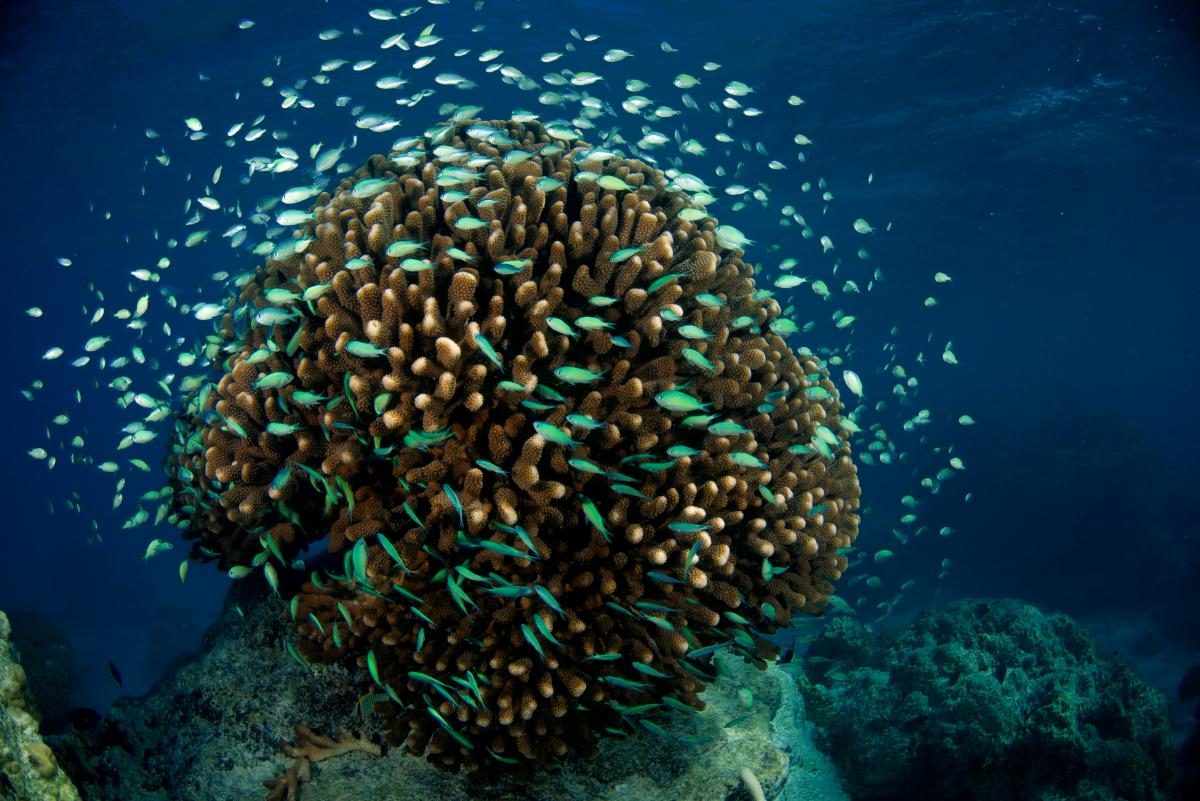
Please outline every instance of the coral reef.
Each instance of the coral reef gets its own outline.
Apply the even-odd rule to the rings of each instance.
[[[983,801],[1018,798],[1052,801],[1069,799],[1147,801],[1166,798],[1172,781],[1172,754],[1165,697],[1145,683],[1120,659],[1098,653],[1088,632],[1064,615],[1045,612],[1016,600],[963,600],[924,614],[903,631],[877,635],[848,617],[831,620],[807,654],[788,668],[796,673],[811,721],[824,730],[818,741],[836,762],[851,797],[865,801],[931,797]]]
[[[169,466],[175,491],[172,519],[195,544],[191,554],[242,577],[259,570],[289,603],[297,661],[350,665],[366,671],[391,740],[449,770],[549,764],[572,748],[593,756],[598,735],[618,736],[696,711],[715,650],[734,650],[761,665],[777,649],[764,638],[798,614],[823,611],[857,533],[859,488],[834,386],[818,359],[784,340],[795,329],[740,256],[741,232],[717,225],[658,169],[580,144],[561,126],[497,121],[448,123],[367,164],[317,200],[310,219],[244,284],[210,343],[209,356],[224,355],[222,376],[198,389],[180,412]],[[306,548],[324,538],[328,552],[322,572],[298,560]]]
[[[58,626],[38,615],[24,612],[8,612],[12,632],[10,639],[20,654],[22,665],[26,671],[29,690],[40,714],[40,731],[44,734],[57,733],[66,728],[71,703],[73,659],[71,644],[65,632]]]
[[[264,584],[241,582],[207,637],[201,654],[166,677],[144,698],[120,698],[95,730],[50,739],[51,743],[90,801],[242,801],[264,797],[263,783],[284,774],[297,763],[280,752],[279,741],[301,721],[314,731],[335,732],[344,729],[372,736],[380,705],[356,704],[343,666],[299,667],[277,644],[288,632],[281,601],[268,596]],[[565,799],[668,801],[723,801],[740,793],[742,768],[753,771],[769,799],[791,801],[844,800],[831,764],[813,745],[800,694],[791,678],[773,664],[762,672],[740,657],[722,653],[713,660],[716,678],[705,692],[706,710],[663,722],[666,737],[639,727],[628,737],[601,740],[594,762],[567,754],[558,770],[538,772],[522,783],[514,776],[497,776],[485,786],[475,787],[396,747],[377,757],[356,751],[309,765],[310,778],[299,789],[300,801],[334,801],[351,798],[420,801],[436,798],[448,801],[559,801]]]
[[[368,740],[354,737],[344,728],[336,740],[316,733],[302,724],[296,724],[295,729],[295,742],[281,744],[282,753],[295,760],[282,777],[262,783],[271,791],[267,797],[267,801],[297,801],[300,786],[311,781],[311,764],[356,751],[374,756],[382,754],[380,747]]]
[[[1178,692],[1179,701],[1184,704],[1195,704],[1191,710],[1192,730],[1183,740],[1176,755],[1177,783],[1175,798],[1186,799],[1200,798],[1200,662],[1190,666],[1180,681]]]
[[[54,753],[42,740],[38,730],[39,716],[28,687],[27,677],[10,642],[11,627],[7,616],[0,611],[0,798],[22,801],[78,801],[80,796],[71,780],[60,768]]]

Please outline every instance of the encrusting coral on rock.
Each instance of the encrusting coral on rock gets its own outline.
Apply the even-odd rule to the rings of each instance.
[[[596,736],[658,727],[655,718],[697,710],[715,650],[731,649],[761,664],[776,648],[760,636],[825,607],[857,533],[859,489],[836,390],[820,360],[784,340],[795,329],[740,256],[741,233],[716,224],[653,166],[587,147],[560,128],[532,123],[459,121],[440,126],[369,163],[317,200],[310,219],[247,281],[210,341],[210,356],[226,353],[219,382],[201,385],[180,412],[169,466],[175,490],[172,518],[195,543],[192,554],[240,577],[259,571],[289,603],[297,661],[352,664],[368,672],[390,739],[448,769],[548,764],[571,748],[594,754]],[[329,556],[319,572],[299,560],[307,548],[325,537]]]
[[[7,616],[0,611],[0,798],[12,798],[21,801],[78,801],[80,796],[71,780],[60,768],[54,754],[39,736],[39,716],[28,689],[26,675],[9,641],[11,630]]]

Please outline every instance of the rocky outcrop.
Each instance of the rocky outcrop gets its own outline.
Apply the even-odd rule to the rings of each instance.
[[[1091,801],[1154,801],[1167,797],[1173,776],[1166,698],[1116,657],[1098,653],[1090,634],[1070,619],[1015,600],[964,600],[925,614],[901,631],[881,635],[847,617],[831,621],[800,664],[792,666],[812,721],[822,729],[818,742],[836,763],[851,796],[860,801],[944,798],[965,801],[1065,801],[1070,798]]]
[[[0,799],[19,801],[79,801],[80,796],[70,779],[60,767],[54,754],[39,735],[39,715],[29,690],[27,676],[10,641],[11,628],[7,616],[0,611]]]

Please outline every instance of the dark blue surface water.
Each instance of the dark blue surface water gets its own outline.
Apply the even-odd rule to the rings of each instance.
[[[229,583],[209,566],[196,565],[182,587],[175,569],[186,550],[168,527],[122,530],[138,494],[161,486],[161,475],[131,472],[122,508],[110,510],[116,477],[66,460],[77,433],[96,462],[135,454],[158,468],[163,440],[116,453],[121,427],[140,415],[118,409],[105,385],[117,373],[69,366],[89,335],[110,334],[110,358],[140,340],[110,315],[145,292],[152,294],[143,348],[163,364],[125,369],[145,386],[176,366],[159,327],[166,320],[178,336],[202,336],[204,325],[167,309],[159,285],[137,284],[128,274],[169,254],[168,291],[189,302],[220,299],[210,272],[248,270],[254,261],[223,246],[167,251],[151,232],[183,238],[184,201],[199,196],[215,165],[225,165],[217,193],[257,197],[305,182],[298,172],[241,188],[242,159],[271,148],[222,145],[227,125],[268,113],[267,127],[292,130],[296,150],[360,136],[353,162],[437,121],[442,102],[481,103],[486,117],[503,117],[515,106],[537,109],[536,97],[484,76],[474,54],[493,46],[533,77],[560,66],[539,64],[538,55],[575,41],[571,67],[605,74],[607,86],[594,91],[619,105],[626,77],[651,82],[648,94],[681,109],[671,76],[690,71],[703,110],[652,123],[666,133],[686,125],[710,150],[688,168],[720,188],[712,168],[746,162],[738,182],[771,185],[771,208],[728,217],[758,243],[747,255],[772,269],[786,255],[802,259],[797,273],[830,278],[818,246],[776,223],[803,180],[829,179],[848,269],[864,287],[876,265],[885,276],[872,292],[844,302],[861,319],[850,334],[832,329],[828,316],[843,300],[822,301],[804,287],[786,292],[799,320],[822,321],[802,344],[850,347],[870,402],[890,402],[882,421],[906,456],[898,465],[864,467],[863,563],[846,577],[879,575],[884,588],[838,587],[867,616],[910,615],[924,606],[963,596],[1016,596],[1161,642],[1163,661],[1181,670],[1200,648],[1195,576],[1200,570],[1198,465],[1200,124],[1200,42],[1196,13],[1182,3],[805,2],[703,3],[488,2],[478,13],[459,0],[384,26],[367,18],[368,3],[126,2],[9,3],[0,12],[0,161],[7,197],[3,217],[5,358],[1,609],[34,611],[68,631],[76,652],[75,703],[104,706],[118,694],[105,664],[120,665],[127,693],[144,693],[173,659],[196,648]],[[335,57],[381,61],[366,74],[304,89],[317,108],[281,110],[278,90]],[[711,137],[723,121],[704,107],[733,78],[751,85],[762,117],[739,119],[729,157]],[[433,68],[410,70],[416,52],[380,51],[377,43],[394,29],[413,33],[434,21],[445,38]],[[413,108],[395,108],[371,83],[390,64],[411,81],[402,94],[430,85],[440,92]],[[881,348],[889,343],[921,381],[910,409],[894,402]],[[391,134],[364,133],[333,99],[342,92],[403,122]],[[918,519],[930,529],[901,547],[895,536],[906,493],[919,497]],[[945,465],[949,445],[968,468],[933,495],[918,484]],[[876,225],[868,267],[853,264],[857,239],[848,222],[861,215]],[[433,86],[438,69],[453,69],[481,84],[471,92]],[[89,280],[105,291],[109,317],[92,327]],[[790,169],[774,171],[739,143],[758,142]],[[155,535],[175,541],[175,551],[146,561],[142,553]],[[184,118],[199,116],[214,136],[186,142]],[[908,435],[898,423],[929,408],[933,422]],[[25,454],[39,445],[59,455],[54,470]],[[617,65],[599,60],[613,46],[636,53]],[[810,136],[806,163],[796,161],[795,133]],[[46,382],[32,403],[18,393],[37,378]],[[571,27],[604,37],[590,45],[570,38]],[[318,41],[317,31],[337,27],[347,33],[333,42]],[[880,567],[869,556],[883,547],[898,555]],[[84,512],[68,511],[62,500],[77,490]],[[68,350],[58,362],[39,358],[53,344]],[[169,169],[152,160],[162,147],[173,156]],[[707,59],[724,65],[714,76],[700,70]],[[949,340],[960,364],[939,358]],[[1170,666],[1152,679],[1177,681]],[[730,197],[714,207],[725,222]]]

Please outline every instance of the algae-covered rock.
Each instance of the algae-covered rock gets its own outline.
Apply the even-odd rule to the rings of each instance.
[[[369,714],[365,719],[355,708],[365,686],[360,678],[335,667],[303,667],[283,650],[286,611],[281,601],[259,595],[257,584],[238,583],[221,617],[205,638],[202,655],[178,667],[143,698],[119,700],[95,731],[58,738],[53,742],[91,801],[256,801],[268,797],[262,783],[283,776],[293,762],[280,752],[280,740],[291,740],[297,723],[335,739],[341,729],[383,743]],[[738,772],[749,767],[770,799],[836,801],[844,800],[831,765],[813,746],[805,720],[803,701],[791,677],[775,666],[763,672],[735,657],[721,654],[715,660],[719,676],[703,696],[708,708],[694,715],[652,713],[647,719],[663,726],[666,736],[641,729],[629,739],[604,741],[594,762],[567,757],[553,770],[535,773],[523,784],[508,774],[474,787],[460,774],[444,773],[400,748],[388,748],[378,757],[355,751],[311,764],[311,780],[300,787],[300,800],[383,799],[390,801],[453,801],[565,799],[663,801],[745,798]]]
[[[1166,797],[1173,776],[1166,696],[1148,686],[1120,659],[1099,653],[1087,631],[1064,615],[1044,612],[1015,600],[963,600],[924,615],[902,631],[876,634],[847,616],[831,621],[795,671],[811,721],[822,729],[817,743],[834,759],[850,795],[857,801],[943,798],[970,801],[1085,799],[1089,801],[1149,801]]]
[[[0,799],[20,801],[78,801],[79,795],[71,780],[60,768],[55,756],[39,735],[39,716],[29,691],[27,676],[10,641],[11,628],[7,616],[0,611]]]
[[[42,616],[26,612],[9,612],[11,629],[10,640],[17,649],[27,676],[29,690],[40,714],[40,729],[43,734],[55,733],[65,730],[71,703],[73,660],[71,643],[62,628]]]

